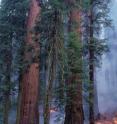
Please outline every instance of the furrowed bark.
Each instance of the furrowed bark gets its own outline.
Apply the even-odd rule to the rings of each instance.
[[[34,27],[36,22],[36,20],[40,13],[40,7],[37,1],[38,0],[32,0],[30,6],[30,10],[28,14],[27,25],[27,32],[26,41],[26,45],[27,49],[29,47],[33,48],[29,51],[25,50],[25,55],[24,59],[26,63],[27,62],[26,64],[28,64],[27,68],[24,71],[22,75],[21,84],[21,98],[20,111],[20,115],[19,124],[39,124],[39,118],[38,105],[39,87],[39,61],[37,56],[39,56],[40,47],[38,42],[34,41],[34,39],[32,39],[32,35],[31,31]],[[35,58],[32,57],[35,56]]]
[[[83,124],[83,118],[84,120],[83,114],[83,110],[82,95],[82,83],[79,82],[79,78],[78,75],[74,75],[73,77],[72,75],[68,81],[69,89],[67,93],[67,97],[69,97],[67,103],[66,107],[65,108],[65,114],[66,112],[65,120],[64,124]],[[73,88],[73,84],[75,80],[75,89]]]
[[[83,110],[82,91],[82,76],[80,75],[83,75],[78,73],[74,73],[69,77],[68,84],[68,90],[67,94],[68,100],[66,104],[65,110],[66,116],[65,115],[65,120],[64,124],[83,124],[84,117]],[[81,22],[80,23],[81,19],[81,14],[80,9],[74,8],[75,9],[71,10],[69,18],[69,32],[73,32],[77,34],[78,39],[80,39],[78,42],[81,42],[81,27],[80,28]],[[67,5],[68,4],[75,4],[76,1],[74,0],[73,1],[69,0],[68,1]],[[74,24],[75,22],[76,26],[74,27],[73,23]],[[82,55],[79,57],[82,58]],[[82,65],[81,68],[80,70],[82,70]],[[75,87],[72,86],[76,85],[75,86]],[[73,87],[72,89],[70,88]]]

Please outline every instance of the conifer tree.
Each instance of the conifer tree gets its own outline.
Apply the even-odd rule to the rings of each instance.
[[[14,85],[12,81],[11,80],[12,76],[11,75],[12,71],[12,67],[13,53],[12,53],[14,38],[19,44],[22,43],[23,38],[24,34],[26,12],[27,8],[25,5],[27,4],[27,1],[21,1],[11,0],[13,1],[7,0],[3,0],[2,2],[1,0],[0,17],[0,43],[2,47],[1,46],[0,53],[0,68],[1,66],[0,79],[1,86],[0,88],[1,96],[3,99],[3,118],[3,122],[4,124],[8,124],[9,111],[11,107],[10,104],[10,99],[11,93],[14,89]]]
[[[33,30],[35,26],[38,15],[39,17],[40,11],[40,6],[39,1],[35,0],[32,0],[30,4],[27,21],[27,27],[25,43],[24,59],[25,68],[22,73],[21,80],[21,101],[18,102],[22,102],[20,104],[20,111],[19,124],[38,124],[39,122],[38,101],[39,91],[39,49],[40,51],[39,42],[39,35],[35,32],[33,32]]]
[[[108,5],[110,1],[108,0],[100,1],[102,0],[90,0],[87,2],[88,14],[87,12],[88,19],[87,21],[89,22],[87,28],[86,32],[84,32],[88,34],[87,40],[88,45],[87,49],[88,47],[89,69],[89,120],[90,124],[94,124],[95,122],[95,115],[98,115],[98,113],[95,114],[95,104],[94,100],[96,99],[95,97],[96,94],[94,85],[95,85],[94,75],[95,71],[96,63],[100,64],[99,63],[99,59],[103,53],[107,51],[108,50],[107,47],[105,40],[105,38],[101,39],[100,36],[100,32],[103,24],[103,28],[110,26],[110,20],[108,16]]]
[[[80,10],[81,2],[79,1],[67,1],[68,6],[71,7],[71,8],[69,16],[69,35],[68,50],[68,58],[70,58],[72,59],[68,60],[68,64],[70,71],[70,73],[67,80],[68,89],[67,94],[67,100],[68,98],[66,105],[65,111],[66,117],[65,115],[65,120],[64,124],[83,124],[84,115],[83,113],[83,109],[82,92],[82,72],[83,72],[82,69],[83,69],[82,64],[82,51],[81,28],[81,8]]]

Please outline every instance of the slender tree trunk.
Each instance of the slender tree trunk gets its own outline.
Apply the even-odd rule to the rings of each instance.
[[[21,98],[20,111],[20,115],[19,124],[39,124],[38,106],[39,86],[39,62],[38,57],[33,58],[35,54],[36,55],[39,54],[39,50],[40,50],[38,42],[37,42],[32,39],[32,35],[31,31],[35,25],[37,17],[40,13],[40,8],[38,4],[37,0],[32,0],[30,6],[30,10],[28,15],[27,26],[26,48],[31,47],[33,51],[34,52],[29,51],[25,51],[25,61],[29,63],[26,64],[30,64],[27,67],[24,71],[22,75],[21,90]]]
[[[11,86],[10,73],[11,75],[11,53],[10,52],[8,53],[7,51],[7,54],[5,62],[7,62],[5,66],[4,64],[5,68],[4,67],[5,71],[5,78],[4,83],[5,89],[3,93],[4,97],[4,101],[2,102],[4,102],[3,107],[4,112],[3,115],[4,113],[3,118],[3,124],[8,124],[9,120],[9,115],[10,107],[10,103],[11,101],[10,100]]]
[[[68,100],[65,108],[65,120],[64,124],[83,124],[84,118],[83,110],[82,91],[82,78],[81,74],[77,73],[76,74],[72,74],[72,75],[69,79],[68,84],[70,88],[69,89],[67,95]],[[80,40],[78,41],[81,41],[81,28],[80,30],[81,26],[80,28],[81,15],[80,10],[79,10],[75,8],[75,9],[72,10],[70,14],[69,21],[69,32],[75,32]],[[70,0],[67,1],[70,2],[70,3],[75,4],[75,0],[72,1]],[[74,84],[75,86],[75,87],[71,89],[71,88]],[[81,55],[79,59],[82,58],[82,55]],[[74,29],[74,27],[75,23],[76,25]],[[81,65],[81,69],[82,71],[82,67]]]
[[[8,89],[8,91],[4,93],[4,113],[3,120],[3,124],[8,124],[9,113],[10,107],[10,91]]]
[[[50,104],[51,106],[50,102],[52,99],[52,93],[53,83],[55,79],[56,68],[56,64],[53,56],[52,62],[50,68],[50,73],[48,74],[50,74],[48,83],[46,93],[45,99],[44,112],[44,124],[49,124],[50,118]]]
[[[56,52],[57,48],[56,49],[57,45],[57,42],[60,42],[58,41],[57,40],[57,34],[58,36],[57,32],[57,28],[56,26],[58,25],[59,21],[59,13],[56,9],[53,16],[54,17],[53,19],[54,21],[53,26],[54,24],[52,31],[52,39],[53,43],[52,41],[50,48],[51,46],[50,50],[51,49],[49,52],[47,63],[48,67],[48,73],[47,71],[48,75],[48,80],[46,85],[47,85],[46,89],[44,108],[44,124],[49,124],[50,120],[50,108],[51,104],[50,102],[52,99],[52,94],[53,84],[56,77],[56,66],[57,62],[56,64],[57,58],[57,50]]]
[[[90,101],[89,108],[89,118],[90,124],[94,124],[95,123],[94,120],[94,61],[93,63],[94,59],[94,51],[92,46],[93,44],[93,11],[92,13],[93,9],[92,10],[93,7],[91,7],[90,13],[90,20],[89,18],[90,22],[90,30],[89,28],[90,34],[90,39],[89,54],[89,75],[90,85],[89,100]],[[91,6],[92,6],[93,0],[91,0],[90,3]]]
[[[19,124],[20,120],[20,112],[21,100],[21,81],[20,80],[21,76],[19,76],[19,87],[18,94],[18,98],[17,102],[18,100],[17,111],[16,124]]]

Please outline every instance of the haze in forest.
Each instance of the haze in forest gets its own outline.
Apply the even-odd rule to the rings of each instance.
[[[117,0],[4,0],[0,1],[1,6],[0,9],[0,124],[108,124],[117,124],[117,53],[117,45],[116,41],[117,37]]]

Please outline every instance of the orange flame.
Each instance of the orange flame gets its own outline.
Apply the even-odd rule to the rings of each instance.
[[[117,124],[117,117],[114,117],[113,120],[114,124]]]
[[[94,124],[117,124],[117,117],[114,117],[113,119],[109,121],[110,120],[104,120],[98,121]]]

